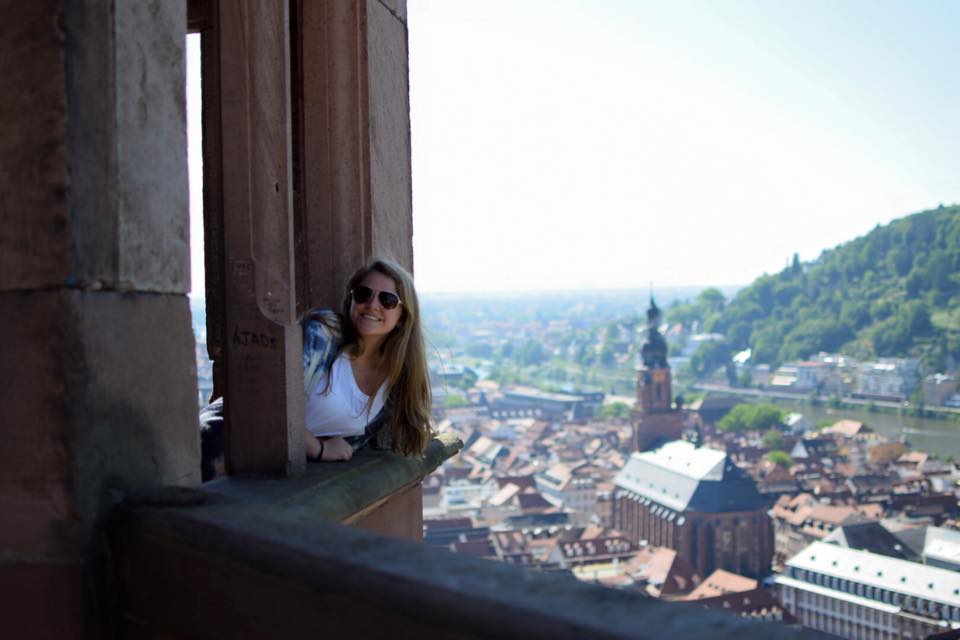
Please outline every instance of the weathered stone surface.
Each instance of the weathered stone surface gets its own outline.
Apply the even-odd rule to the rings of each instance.
[[[0,470],[0,510],[4,515],[4,526],[0,528],[0,557],[32,560],[80,557],[90,525],[110,499],[110,488],[124,492],[162,485],[199,485],[199,456],[194,351],[187,299],[178,295],[130,295],[62,289],[36,292],[7,292],[0,295],[0,333],[5,339],[4,357],[0,363]]]
[[[369,638],[541,638],[550,640],[592,638],[733,638],[742,639],[823,637],[818,634],[770,623],[762,623],[692,605],[661,602],[638,594],[579,582],[570,576],[529,571],[519,567],[479,559],[318,521],[311,512],[293,510],[284,505],[250,508],[224,502],[190,509],[122,509],[111,523],[111,553],[121,560],[118,581],[124,593],[125,612],[142,621],[154,634],[301,637],[323,628],[326,635]]]
[[[66,280],[69,270],[66,141],[66,110],[64,36],[58,24],[61,1],[41,0],[26,3],[15,0],[2,0],[0,12],[5,18],[0,26],[0,76],[4,85],[0,95],[0,248],[0,291],[59,285]]]
[[[116,164],[114,80],[115,72],[115,42],[112,13],[113,0],[90,0],[86,2],[66,2],[63,18],[67,49],[68,136],[70,187],[70,238],[72,249],[69,285],[114,287],[117,268]]]
[[[367,53],[370,153],[370,184],[372,219],[372,250],[374,254],[391,256],[412,270],[412,204],[407,32],[404,25],[377,0],[368,0],[367,31]]]
[[[189,221],[186,161],[185,68],[185,45],[186,3],[163,0],[146,0],[135,2],[116,1],[114,5],[116,44],[116,123],[118,206],[118,288],[185,293],[189,290]]]
[[[407,17],[407,4],[406,0],[377,0],[387,8],[398,19],[404,23],[406,23]]]
[[[70,191],[70,227],[74,252],[70,283],[81,287],[183,293],[189,288],[189,228],[186,162],[184,56],[185,3],[152,0],[145,2],[117,2],[113,0],[94,0],[82,3],[68,3],[63,16],[67,36]]]
[[[338,306],[348,274],[374,254],[392,257],[412,269],[412,198],[411,194],[407,42],[406,27],[397,14],[406,4],[371,0],[353,0],[335,3],[304,3],[302,17],[302,89],[297,110],[302,116],[302,193],[308,306]]]
[[[110,498],[110,489],[128,492],[164,485],[194,486],[200,483],[200,459],[196,391],[197,387],[193,337],[187,296],[176,295],[99,293],[73,293],[75,331],[68,380],[73,404],[73,454],[78,510],[88,525],[90,516],[97,514]]]
[[[7,638],[48,638],[62,640],[84,637],[83,586],[80,564],[75,562],[59,562],[29,563],[0,561],[0,618],[3,636]]]
[[[350,461],[339,463],[308,464],[306,475],[288,479],[235,476],[225,476],[203,485],[204,491],[218,498],[210,502],[226,500],[254,508],[269,508],[273,505],[284,505],[285,509],[312,514],[316,518],[338,522],[353,522],[373,512],[372,506],[385,503],[419,482],[462,448],[462,441],[448,434],[440,434],[430,442],[422,457],[405,457],[388,451],[358,450]]]
[[[368,146],[363,68],[363,0],[346,2],[302,4],[300,73],[302,82],[297,111],[302,117],[302,158],[300,170],[304,221],[302,240],[306,252],[307,306],[338,307],[347,278],[370,253],[370,210],[368,190]]]
[[[71,430],[69,410],[71,399],[65,376],[66,364],[71,358],[70,297],[63,292],[0,292],[0,335],[3,341],[3,356],[0,360],[0,453],[0,511],[3,515],[3,524],[0,528],[0,558],[44,559],[79,555],[78,516],[74,507],[73,479],[69,453]]]
[[[220,6],[218,31],[220,68],[221,158],[223,181],[223,224],[225,260],[225,311],[226,417],[227,433],[225,461],[229,473],[297,474],[305,469],[301,330],[295,319],[293,220],[290,166],[291,148],[290,137],[288,3],[280,0],[251,3],[231,3]]]
[[[421,484],[417,484],[397,493],[383,503],[377,505],[372,509],[344,523],[382,535],[418,542],[423,542],[423,494]]]

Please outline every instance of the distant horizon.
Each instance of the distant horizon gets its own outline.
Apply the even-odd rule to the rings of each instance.
[[[592,293],[613,295],[618,293],[637,294],[645,297],[649,295],[649,287],[588,288],[556,289],[517,289],[458,291],[423,290],[418,287],[417,292],[420,297],[464,297],[469,298],[534,296],[556,294],[571,294]],[[655,300],[659,291],[667,292],[671,291],[688,290],[692,292],[698,292],[710,288],[715,288],[722,291],[734,289],[738,290],[749,286],[750,282],[743,284],[705,285],[695,284],[657,287],[655,284],[652,292]],[[187,296],[192,299],[201,299],[206,298],[204,294],[191,291]]]
[[[637,294],[647,298],[651,292],[648,286],[600,287],[517,289],[447,291],[443,290],[423,290],[418,288],[418,293],[421,297],[426,296],[459,296],[475,298],[490,296],[516,297],[526,295],[579,294],[584,292],[613,295],[618,293]],[[665,285],[660,287],[654,284],[652,296],[656,299],[659,290],[663,292],[686,290],[697,292],[710,288],[715,288],[720,290],[741,289],[750,284],[739,284],[706,285],[700,284]]]
[[[560,287],[544,287],[505,289],[464,289],[458,290],[423,288],[418,284],[417,289],[420,296],[434,296],[480,298],[485,297],[516,297],[521,295],[556,294],[591,292],[600,293],[649,293],[650,285],[600,286]],[[738,290],[749,286],[760,277],[777,273],[780,271],[769,271],[758,274],[745,282],[713,284],[706,283],[659,285],[653,282],[653,293],[656,298],[657,291],[686,290],[697,292],[710,288],[715,288],[723,291]],[[938,203],[938,205],[903,214],[883,223],[878,223],[865,232],[834,245],[824,248],[813,258],[800,260],[804,263],[814,263],[824,252],[834,250],[841,246],[865,236],[878,226],[886,226],[897,220],[926,211],[931,211],[941,207],[960,206],[960,202],[955,203]],[[187,295],[192,299],[205,299],[205,293],[198,293],[191,290]],[[789,267],[792,255],[785,260],[783,268]]]
[[[471,298],[494,297],[516,297],[522,295],[572,294],[586,292],[615,294],[619,292],[647,294],[650,290],[650,285],[600,286],[560,287],[544,287],[505,289],[467,289],[457,290],[422,288],[418,284],[417,289],[420,296],[466,297]],[[760,277],[774,274],[780,271],[759,273],[747,282],[714,284],[705,283],[685,284],[665,284],[661,286],[652,282],[654,298],[659,290],[664,291],[687,290],[697,292],[710,288],[715,288],[725,292],[731,290],[738,290],[749,286]],[[878,223],[864,233],[840,242],[835,245],[823,248],[815,258],[801,259],[802,263],[814,263],[825,251],[830,251],[865,236],[878,226],[886,226],[897,220],[926,211],[935,210],[939,207],[949,207],[960,206],[959,203],[940,203],[936,206],[918,210],[898,216],[885,223]],[[205,299],[205,293],[198,293],[192,290],[187,295],[192,299]],[[783,268],[789,267],[791,256],[785,260]]]

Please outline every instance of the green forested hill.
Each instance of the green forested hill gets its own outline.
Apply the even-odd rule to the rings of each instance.
[[[684,316],[700,310],[705,331],[724,333],[728,341],[723,350],[731,352],[751,347],[754,362],[774,364],[807,357],[820,351],[843,352],[860,358],[917,355],[932,371],[941,371],[960,360],[960,206],[955,205],[917,213],[877,227],[864,236],[823,252],[818,259],[804,264],[795,258],[792,265],[779,273],[758,278],[726,304],[707,290],[696,303],[674,309],[673,317],[682,321]]]

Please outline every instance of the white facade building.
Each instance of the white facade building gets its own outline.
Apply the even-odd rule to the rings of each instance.
[[[857,393],[865,397],[873,397],[895,399],[906,399],[917,386],[919,373],[919,361],[912,358],[890,358],[861,364]]]
[[[814,542],[787,562],[784,572],[775,579],[783,605],[806,627],[847,638],[868,640],[916,639],[960,627],[960,573],[823,542]]]
[[[954,571],[960,571],[960,532],[938,527],[926,527],[925,539],[922,557],[924,563],[931,566],[935,566]]]
[[[579,527],[590,523],[597,508],[597,487],[589,464],[571,468],[561,462],[542,472],[535,475],[536,488],[548,502],[571,513],[571,521]]]
[[[478,512],[486,501],[493,497],[497,491],[495,480],[481,483],[476,483],[463,480],[456,480],[442,487],[440,505],[443,513],[451,516],[461,512]]]

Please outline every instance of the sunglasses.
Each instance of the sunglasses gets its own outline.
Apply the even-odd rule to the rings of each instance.
[[[380,304],[384,309],[391,310],[403,303],[397,294],[389,291],[377,291],[369,287],[360,285],[352,288],[350,292],[353,302],[359,304],[364,304],[369,303],[373,298],[375,292],[377,294]]]

